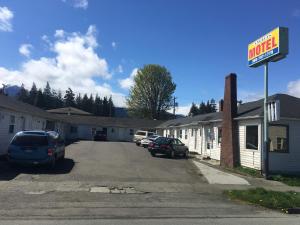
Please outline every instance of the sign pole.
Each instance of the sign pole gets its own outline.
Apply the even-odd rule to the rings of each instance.
[[[267,61],[264,65],[264,136],[263,134],[264,138],[263,153],[264,165],[264,175],[266,179],[268,179],[269,171],[269,144],[268,125],[268,63]]]

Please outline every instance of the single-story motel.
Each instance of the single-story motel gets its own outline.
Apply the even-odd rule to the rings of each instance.
[[[78,139],[91,140],[96,130],[105,130],[109,141],[132,141],[134,133],[139,129],[156,130],[159,135],[177,137],[188,146],[190,151],[200,154],[204,158],[219,160],[221,165],[231,167],[239,165],[260,170],[262,169],[263,127],[263,99],[238,105],[237,98],[237,83],[235,74],[230,74],[225,79],[224,101],[220,101],[218,112],[164,121],[129,118],[101,117],[93,116],[81,110],[70,107],[45,111],[30,105],[0,94],[0,154],[5,154],[8,144],[15,133],[22,130],[56,130],[66,139],[74,140]],[[269,164],[270,172],[277,173],[300,173],[300,99],[284,94],[276,94],[269,97],[269,102],[279,102],[277,110],[278,119],[269,123],[269,135],[270,143]]]

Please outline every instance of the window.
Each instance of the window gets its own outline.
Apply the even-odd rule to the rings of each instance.
[[[250,126],[246,126],[246,149],[258,150],[258,126],[256,125],[252,125]]]
[[[114,128],[112,128],[111,131],[111,133],[114,133]],[[130,133],[130,135],[134,135],[132,134]]]
[[[9,129],[9,133],[14,133],[15,123],[15,116],[11,115],[10,118]]]
[[[132,129],[130,129],[129,133],[131,134],[129,135],[134,135],[134,130]]]
[[[185,139],[189,138],[188,137],[188,129],[185,129]]]
[[[289,151],[288,146],[289,141],[288,140],[288,126],[282,125],[270,125],[269,128],[270,147],[270,152],[285,152],[287,153]]]
[[[137,134],[135,135],[146,136],[146,132],[140,131],[136,133]]]
[[[182,138],[182,129],[180,129],[179,132],[179,138]]]
[[[70,127],[70,132],[73,133],[77,133],[77,127],[73,126]]]
[[[221,144],[222,140],[222,128],[220,127],[218,127],[218,144]]]

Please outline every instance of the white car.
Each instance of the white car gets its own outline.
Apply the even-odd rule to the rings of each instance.
[[[133,140],[136,144],[137,145],[139,146],[141,144],[141,140],[149,137],[154,135],[155,133],[153,132],[138,130],[134,136]]]
[[[157,135],[153,135],[147,138],[142,139],[140,145],[144,147],[145,148],[147,148],[150,143],[154,141],[161,136]]]

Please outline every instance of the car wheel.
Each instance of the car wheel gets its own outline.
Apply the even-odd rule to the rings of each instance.
[[[56,165],[56,157],[54,157],[51,161],[49,165],[51,169],[54,169]]]
[[[169,158],[175,158],[175,152],[172,150],[169,154]]]
[[[63,150],[63,154],[62,154],[61,158],[62,162],[65,158],[65,150]]]
[[[184,158],[188,159],[189,157],[189,153],[190,152],[186,151],[183,156],[184,156]]]
[[[155,152],[151,152],[153,151],[150,152],[153,157],[157,156],[156,155]]]

